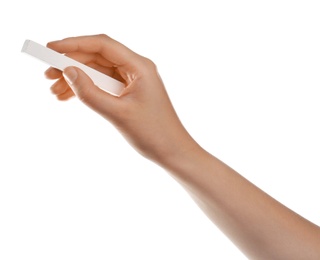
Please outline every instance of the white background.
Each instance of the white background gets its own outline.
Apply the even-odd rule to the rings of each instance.
[[[106,33],[141,54],[150,58],[156,63],[180,118],[193,137],[206,149],[281,202],[316,224],[320,225],[319,186],[320,126],[319,122],[320,52],[320,1],[229,1],[149,1],[145,0],[89,1],[13,1],[2,1],[0,8],[1,30],[1,72],[0,111],[1,115],[0,156],[0,259],[78,259],[247,259],[204,215],[180,186],[163,170],[138,155],[111,125],[75,99],[68,102],[58,102],[50,92],[51,82],[43,77],[46,65],[20,52],[24,40],[28,38],[45,45],[49,41],[71,36]]]

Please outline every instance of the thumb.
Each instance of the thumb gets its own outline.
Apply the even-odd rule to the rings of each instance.
[[[97,112],[101,113],[105,116],[112,111],[110,111],[115,105],[116,97],[113,96],[107,93],[96,86],[94,84],[90,77],[85,74],[82,70],[76,67],[67,67],[63,72],[64,78],[77,97],[84,103],[91,108]]]

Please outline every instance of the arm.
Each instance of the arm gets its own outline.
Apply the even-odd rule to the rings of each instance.
[[[104,35],[69,38],[61,41],[49,43],[49,47],[72,57],[118,79],[122,80],[127,86],[120,97],[111,96],[93,85],[92,81],[80,70],[76,68],[67,68],[63,73],[51,68],[45,72],[48,79],[57,79],[50,90],[61,100],[65,100],[75,95],[89,107],[111,122],[137,151],[147,158],[153,161],[169,172],[190,194],[207,216],[251,259],[320,259],[320,228],[292,211],[269,196],[232,169],[200,147],[186,131],[175,112],[155,65],[149,60],[133,52],[123,45]]]

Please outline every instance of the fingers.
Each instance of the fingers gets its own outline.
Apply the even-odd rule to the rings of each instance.
[[[62,77],[53,84],[50,89],[53,94],[56,95],[57,99],[62,101],[67,100],[74,96],[74,92],[72,90],[66,82],[63,77]]]
[[[56,96],[58,100],[63,101],[69,100],[71,98],[75,96],[75,95],[72,89],[70,88],[68,89],[67,90],[67,91],[61,94]]]
[[[68,84],[77,97],[84,103],[91,108],[105,117],[108,117],[111,113],[118,105],[116,100],[118,98],[111,95],[102,90],[95,86],[93,82],[83,71],[78,68],[74,67],[69,67],[64,70],[63,75],[65,80]]]
[[[57,79],[62,77],[62,72],[59,70],[52,67],[48,68],[44,73],[46,78],[50,79],[54,80],[52,79]]]
[[[111,63],[111,62],[102,57],[99,53],[95,53],[94,54],[90,53],[72,52],[67,54],[67,56],[71,58],[80,62],[80,63],[84,64],[107,75],[115,78],[116,74],[116,69]],[[120,81],[123,81],[122,77]]]
[[[63,53],[67,56],[97,70],[118,80],[124,82],[129,78],[129,73],[120,73],[118,67],[112,62],[104,57],[98,52],[100,48],[96,45],[97,39],[103,38],[106,42],[110,37],[104,36],[81,36],[83,37],[68,38],[64,40],[48,43],[48,47],[49,47]],[[75,95],[68,85],[62,80],[58,80],[51,88],[52,93],[56,95],[58,99],[62,100],[66,100]],[[58,79],[62,78],[62,72],[54,68],[50,68],[45,72],[45,76],[49,79]],[[115,43],[123,49],[128,49],[122,45],[111,39],[110,39],[111,45]],[[86,49],[86,46],[90,46],[90,48]],[[103,40],[98,40],[99,42]],[[131,51],[128,52],[132,53]]]
[[[98,53],[107,60],[111,62],[113,66],[122,66],[126,64],[131,63],[135,58],[139,56],[128,48],[120,43],[105,35],[96,35],[92,36],[84,36],[67,38],[62,40],[48,43],[46,46],[57,51],[61,53],[79,52],[86,53]]]
[[[92,54],[77,52],[73,52],[65,55],[83,64],[85,64],[101,72],[110,76],[112,76],[115,72],[115,67],[109,61],[105,59],[99,54]],[[62,77],[62,72],[59,70],[51,67],[45,71],[45,76],[49,79],[56,79]]]
[[[57,81],[52,85],[50,89],[53,95],[54,94],[57,98],[59,100],[64,101],[69,99],[75,95],[71,88],[69,86],[64,79],[61,71],[51,67],[45,71],[45,74],[46,78],[53,80],[57,79]]]
[[[123,79],[117,71],[117,67],[116,69],[111,63],[111,62],[102,57],[100,54],[96,53],[71,52],[66,54],[69,57],[82,63],[87,65],[92,68],[112,77],[120,81],[124,81]],[[51,79],[59,79],[51,86],[51,92],[56,95],[59,100],[66,100],[75,95],[74,93],[67,83],[65,81],[60,70],[51,67],[44,72],[46,78]]]
[[[84,64],[93,63],[99,64],[101,66],[112,68],[114,67],[114,64],[113,64],[98,53],[93,53],[75,52],[69,52],[65,55]]]

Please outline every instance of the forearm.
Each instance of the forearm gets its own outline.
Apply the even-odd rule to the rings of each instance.
[[[72,55],[80,61],[93,64],[109,75],[122,79],[127,86],[119,98],[108,94],[95,86],[90,78],[77,68],[66,68],[63,73],[64,80],[61,73],[53,69],[49,69],[46,74],[49,79],[57,79],[56,83],[52,86],[52,90],[61,100],[65,100],[74,94],[89,107],[114,124],[117,128],[134,148],[145,157],[157,163],[170,172],[175,179],[180,182],[214,223],[248,256],[255,259],[320,259],[320,234],[319,227],[302,218],[263,192],[222,162],[202,149],[188,134],[177,117],[155,65],[151,61],[136,54],[126,47],[105,35],[74,37],[50,43],[49,47],[59,52]],[[98,53],[100,60],[96,59]]]
[[[191,141],[184,152],[178,152],[162,164],[172,175],[190,194],[200,207],[207,215],[233,242],[244,253],[252,259],[320,259],[320,231],[319,227],[311,223],[284,206],[262,191],[229,167],[205,151],[195,143],[192,147]]]

